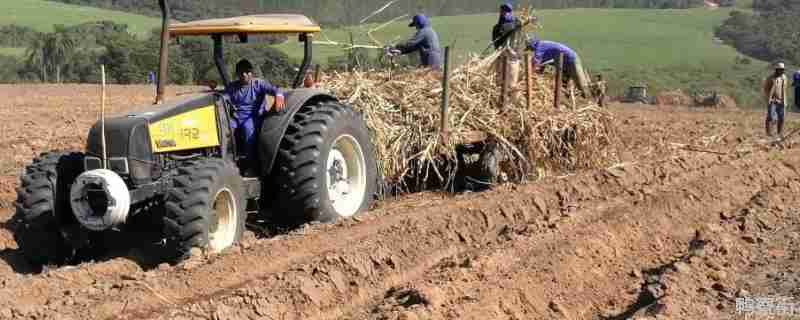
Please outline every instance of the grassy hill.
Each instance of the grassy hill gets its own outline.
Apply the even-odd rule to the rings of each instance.
[[[160,19],[122,12],[40,0],[2,0],[0,4],[0,12],[4,12],[0,17],[0,25],[6,25],[13,24],[30,27],[39,31],[46,32],[53,31],[53,24],[71,25],[100,20],[109,20],[127,24],[130,31],[140,36],[144,36],[153,28],[160,26]],[[21,56],[24,52],[24,48],[16,48],[0,47],[0,55]]]
[[[142,35],[146,34],[151,29],[160,25],[160,19],[116,11],[60,3],[40,0],[5,0],[0,2],[0,12],[4,12],[0,17],[0,25],[15,24],[30,27],[44,32],[53,30],[53,24],[70,25],[99,20],[110,20],[128,25],[131,32]]]
[[[612,93],[621,94],[626,86],[640,82],[647,83],[653,91],[675,88],[691,89],[696,88],[718,89],[736,97],[739,101],[749,104],[755,103],[758,83],[767,70],[766,63],[754,60],[749,64],[735,63],[739,55],[733,48],[713,42],[713,27],[718,25],[728,16],[730,9],[709,10],[703,9],[679,10],[569,9],[565,10],[543,10],[538,12],[544,28],[536,32],[538,38],[563,42],[578,51],[586,67],[594,74],[600,72],[610,78]],[[491,27],[496,20],[496,14],[432,18],[432,24],[439,34],[443,45],[453,45],[456,61],[463,61],[468,52],[480,52],[488,45]],[[392,24],[373,35],[384,44],[403,40],[413,32],[405,20]],[[348,42],[350,30],[356,35],[356,44],[370,44],[363,34],[375,26],[367,25],[354,28],[326,30],[322,36],[335,41]],[[317,62],[324,64],[330,56],[342,54],[342,50],[335,47],[318,45],[314,54]],[[293,57],[300,59],[303,50],[296,43],[282,45]]]

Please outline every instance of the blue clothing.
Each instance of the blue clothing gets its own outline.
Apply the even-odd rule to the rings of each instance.
[[[235,81],[228,86],[225,91],[232,103],[236,108],[234,115],[235,119],[231,119],[230,124],[237,138],[237,143],[240,147],[242,156],[248,160],[256,160],[257,152],[257,132],[263,122],[264,104],[266,94],[274,96],[284,96],[280,89],[266,81],[260,79],[256,79],[245,85],[241,85],[240,81]]]
[[[557,59],[560,53],[564,52],[564,66],[574,65],[577,58],[577,53],[570,48],[560,43],[551,41],[541,40],[533,40],[528,46],[534,53],[533,62],[536,64],[540,64],[547,61]]]
[[[251,167],[253,163],[257,160],[257,141],[258,131],[263,123],[263,117],[255,117],[251,118],[232,120],[231,124],[236,140],[236,144],[238,147],[240,156],[244,159],[247,167]]]
[[[794,73],[793,78],[793,86],[797,87],[800,86],[800,71],[798,71]]]
[[[258,115],[262,115],[264,100],[267,94],[274,96],[284,96],[280,89],[268,82],[260,79],[254,79],[249,84],[243,85],[238,81],[233,82],[226,88],[226,92],[230,98],[231,102],[237,107],[237,115],[251,116],[254,112]]]
[[[767,121],[771,122],[776,120],[781,123],[784,123],[785,105],[781,103],[772,102],[768,105],[767,116]]]
[[[442,54],[437,33],[431,28],[427,20],[422,15],[416,26],[418,30],[415,35],[405,43],[394,47],[403,54],[406,54],[418,51],[420,55],[421,65],[425,67],[430,67],[438,70],[442,64]],[[417,15],[413,21],[417,22]]]
[[[517,33],[522,26],[521,21],[515,17],[511,11],[507,11],[500,14],[498,22],[492,29],[492,42],[496,50],[509,45],[514,42],[517,36]]]
[[[798,85],[795,86],[794,97],[794,103],[796,110],[800,110],[800,86]]]
[[[412,18],[412,22],[407,26],[412,27],[416,27],[417,29],[421,29],[429,26],[430,24],[427,17],[426,16],[421,14],[417,14]]]

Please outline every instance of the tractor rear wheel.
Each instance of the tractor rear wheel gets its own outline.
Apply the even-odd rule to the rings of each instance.
[[[15,204],[16,210],[13,220],[14,237],[25,258],[35,267],[51,264],[60,265],[67,263],[76,255],[75,248],[71,246],[61,233],[61,228],[71,222],[76,222],[71,210],[69,197],[70,185],[83,170],[83,163],[84,155],[80,153],[43,153],[27,166],[20,179],[20,186],[17,190],[17,198]]]
[[[324,102],[319,104],[302,107],[294,116],[282,140],[276,161],[273,177],[276,203],[274,207],[278,220],[293,224],[312,221],[331,222],[341,217],[349,217],[368,209],[377,191],[377,167],[367,127],[361,116],[350,107],[336,102]]]
[[[178,168],[178,174],[173,180],[173,187],[167,195],[165,203],[165,230],[172,260],[177,262],[189,257],[191,249],[195,247],[206,249],[212,253],[217,253],[231,246],[240,240],[245,229],[246,211],[243,179],[234,165],[219,159],[208,159],[188,162]]]

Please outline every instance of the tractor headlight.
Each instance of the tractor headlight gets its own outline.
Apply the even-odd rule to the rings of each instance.
[[[103,168],[102,167],[102,162],[100,158],[98,157],[86,156],[84,159],[84,167],[85,171],[89,171],[99,169]]]
[[[109,159],[109,169],[119,174],[124,175],[128,175],[130,172],[129,166],[128,159],[123,157],[113,157]]]
[[[153,170],[155,166],[150,162],[144,161],[136,159],[132,159],[130,163],[130,176],[134,183],[138,184],[141,183],[147,183],[151,181],[154,174]]]
[[[122,175],[126,175],[130,174],[130,168],[129,163],[127,158],[123,157],[113,157],[108,159],[108,169],[118,174]],[[93,170],[102,169],[103,165],[102,161],[99,157],[89,156],[84,157],[84,165],[85,171],[89,171]]]

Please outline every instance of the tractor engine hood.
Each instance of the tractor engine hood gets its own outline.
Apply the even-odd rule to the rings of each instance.
[[[151,109],[105,119],[105,132],[107,148],[108,168],[125,178],[129,178],[133,184],[143,184],[151,182],[161,176],[161,167],[157,157],[158,151],[153,136],[156,123],[175,122],[171,119],[178,118],[202,108],[215,105],[216,100],[213,94],[200,95],[159,105]],[[92,170],[102,168],[101,158],[103,153],[101,142],[101,122],[97,121],[89,131],[86,150],[87,155],[86,170]],[[169,130],[181,130],[181,128],[172,126]],[[216,129],[216,119],[213,119],[213,124]],[[166,151],[176,151],[174,147]],[[161,129],[166,126],[157,126]]]

